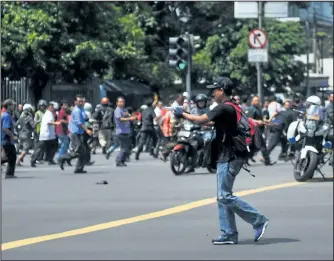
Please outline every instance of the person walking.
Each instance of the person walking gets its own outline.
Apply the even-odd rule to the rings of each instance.
[[[15,145],[14,130],[14,123],[12,115],[13,115],[15,103],[12,99],[8,99],[3,102],[2,106],[1,119],[1,145],[4,152],[6,158],[4,162],[1,158],[1,164],[7,162],[7,165],[5,173],[5,179],[18,178],[15,175],[16,160],[17,158]]]
[[[215,92],[215,100],[220,104],[205,114],[201,115],[194,115],[185,113],[181,108],[175,108],[174,113],[175,117],[198,122],[204,124],[209,122],[213,122],[216,129],[216,139],[218,139],[220,145],[214,149],[218,153],[212,154],[219,156],[211,161],[217,160],[217,195],[220,229],[222,233],[219,237],[212,240],[213,245],[238,244],[238,233],[236,225],[235,214],[251,225],[254,230],[254,241],[257,242],[262,238],[268,224],[268,218],[263,215],[259,211],[249,204],[233,194],[232,189],[236,177],[244,163],[244,157],[237,152],[233,140],[233,136],[237,135],[237,112],[236,108],[238,105],[229,99],[232,93],[234,86],[231,80],[226,77],[221,77],[212,85],[206,86]],[[234,107],[231,103],[235,104]]]
[[[60,162],[60,167],[63,171],[64,167],[64,163],[67,161],[70,161],[75,158],[77,158],[76,166],[75,167],[74,174],[83,174],[88,172],[84,170],[85,160],[86,158],[84,142],[84,135],[85,131],[88,135],[92,135],[92,131],[88,129],[85,124],[85,112],[83,108],[84,104],[84,97],[81,95],[77,95],[75,101],[75,106],[72,111],[68,127],[70,133],[70,137],[72,149],[72,151],[68,154],[63,155],[59,160]]]
[[[56,165],[56,161],[55,163],[54,158],[58,148],[58,142],[56,137],[55,126],[60,124],[63,121],[57,122],[55,118],[54,107],[53,103],[49,102],[47,109],[44,114],[41,123],[39,141],[37,145],[31,158],[31,167],[36,167],[36,162],[38,157],[41,153],[41,151],[45,151],[46,156],[46,160],[47,160],[49,165]]]
[[[28,154],[29,150],[32,146],[32,135],[34,130],[33,109],[31,105],[30,104],[26,104],[23,106],[23,110],[18,120],[16,121],[15,126],[20,126],[19,131],[19,143],[21,144],[22,148],[20,155],[17,160],[17,166],[21,166],[25,156],[26,155]]]
[[[56,133],[58,138],[60,142],[60,147],[58,153],[57,160],[59,163],[59,158],[66,154],[69,147],[70,139],[69,141],[68,133],[69,135],[68,126],[68,103],[64,101],[62,102],[61,103],[61,107],[56,120],[62,123],[56,126]]]
[[[263,165],[270,166],[276,164],[276,162],[272,162],[270,159],[266,144],[266,142],[263,136],[265,123],[263,119],[262,110],[260,105],[260,101],[258,96],[254,96],[251,102],[251,106],[247,108],[246,115],[259,125],[259,130],[261,133],[261,149],[262,157],[260,160],[265,164]]]
[[[111,147],[112,141],[113,121],[114,110],[111,108],[109,99],[107,97],[103,97],[100,102],[101,106],[99,107],[100,109],[94,112],[92,116],[92,118],[98,121],[100,125],[98,136],[99,142],[102,148],[103,155],[107,153],[105,152]]]
[[[146,103],[147,108],[142,112],[142,126],[140,132],[139,145],[138,143],[137,151],[135,155],[135,159],[139,161],[139,156],[140,154],[143,150],[144,144],[148,144],[148,140],[151,139],[152,141],[152,146],[149,146],[149,149],[150,155],[154,155],[154,149],[156,145],[157,141],[157,136],[156,132],[154,128],[154,121],[158,119],[152,106],[153,101],[150,98]]]
[[[136,120],[136,116],[130,116],[126,108],[125,107],[125,99],[122,97],[118,97],[117,100],[117,107],[114,112],[115,132],[117,140],[117,141],[120,147],[120,151],[117,156],[116,159],[116,166],[121,167],[123,167],[128,166],[124,163],[130,154],[131,144],[131,140],[130,133],[131,135],[130,121],[135,120]]]

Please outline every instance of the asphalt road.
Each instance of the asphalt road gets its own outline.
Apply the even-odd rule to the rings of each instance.
[[[318,176],[311,182],[300,184],[294,182],[291,164],[281,162],[274,166],[266,167],[259,163],[252,165],[251,170],[256,175],[255,179],[243,170],[238,176],[235,185],[235,192],[243,192],[243,197],[271,219],[263,239],[257,243],[253,243],[253,232],[250,226],[240,219],[237,220],[239,232],[239,244],[231,246],[212,246],[211,239],[219,235],[217,208],[215,201],[216,185],[215,174],[207,174],[205,170],[199,168],[195,174],[174,176],[169,169],[169,164],[151,158],[144,154],[139,161],[131,161],[126,168],[115,168],[113,156],[108,162],[100,155],[93,156],[96,164],[87,168],[88,174],[73,175],[73,167],[68,167],[62,172],[58,166],[39,165],[35,170],[29,167],[17,167],[18,180],[2,180],[2,260],[74,259],[78,260],[145,259],[193,259],[221,259],[258,259],[294,259],[333,260],[333,179],[325,182]],[[329,177],[333,175],[331,168],[325,166],[324,171]],[[109,185],[96,185],[100,180],[107,180]],[[28,158],[24,164],[28,165]]]

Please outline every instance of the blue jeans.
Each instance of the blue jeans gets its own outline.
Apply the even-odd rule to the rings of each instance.
[[[61,157],[62,156],[67,153],[67,151],[69,147],[70,141],[68,136],[66,135],[59,135],[58,138],[60,142],[60,147],[58,152],[58,156],[57,158]]]
[[[107,151],[107,153],[113,153],[119,146],[119,144],[117,143],[113,143]]]
[[[217,196],[219,217],[219,221],[220,229],[225,237],[231,240],[238,240],[238,233],[235,218],[235,213],[241,218],[248,223],[252,225],[253,229],[255,229],[267,221],[268,219],[253,207],[233,194],[232,190],[235,179],[241,168],[244,162],[244,159],[236,159],[230,162],[218,163],[217,166]]]
[[[117,144],[119,144],[120,150],[120,151],[116,157],[116,162],[119,163],[124,163],[129,155],[130,155],[131,149],[131,139],[130,134],[120,134],[118,135],[117,136]]]

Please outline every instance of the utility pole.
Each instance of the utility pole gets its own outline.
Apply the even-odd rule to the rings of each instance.
[[[262,81],[262,67],[260,62],[258,62],[256,63],[257,71],[257,88],[258,94],[261,104],[263,104],[263,98]],[[263,11],[263,2],[259,1],[258,4],[258,25],[259,29],[262,29]]]
[[[189,114],[191,110],[191,81],[192,63],[192,44],[191,46],[192,40],[192,35],[187,33],[186,34],[186,35],[188,39],[188,62],[186,78],[186,91],[188,95],[188,100],[187,107]]]
[[[312,38],[313,52],[313,62],[314,66],[313,67],[313,71],[314,73],[318,73],[317,62],[317,27],[316,29],[317,25],[316,12],[314,7],[313,10],[313,27],[312,34],[313,40]]]
[[[307,73],[306,80],[306,92],[308,98],[311,94],[311,91],[309,85],[309,52],[310,48],[308,40],[310,35],[309,28],[309,22],[307,18],[306,23],[306,39],[305,39],[307,43],[306,52],[307,50],[306,57],[307,61],[306,62],[306,75]]]

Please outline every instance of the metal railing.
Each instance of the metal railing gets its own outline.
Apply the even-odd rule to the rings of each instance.
[[[15,81],[8,79],[10,78],[6,78],[1,81],[1,101],[3,101],[7,99],[13,99],[16,103],[20,104],[26,103],[35,104],[35,99],[34,94],[31,88],[31,83],[30,79],[24,78],[19,79],[21,80]]]
[[[70,104],[73,104],[75,98],[77,94],[82,94],[86,99],[89,102],[94,106],[99,102],[99,81],[94,81],[84,84],[52,84],[50,81],[47,85],[43,90],[42,95],[43,99],[50,101],[55,101],[59,102],[65,101]]]

